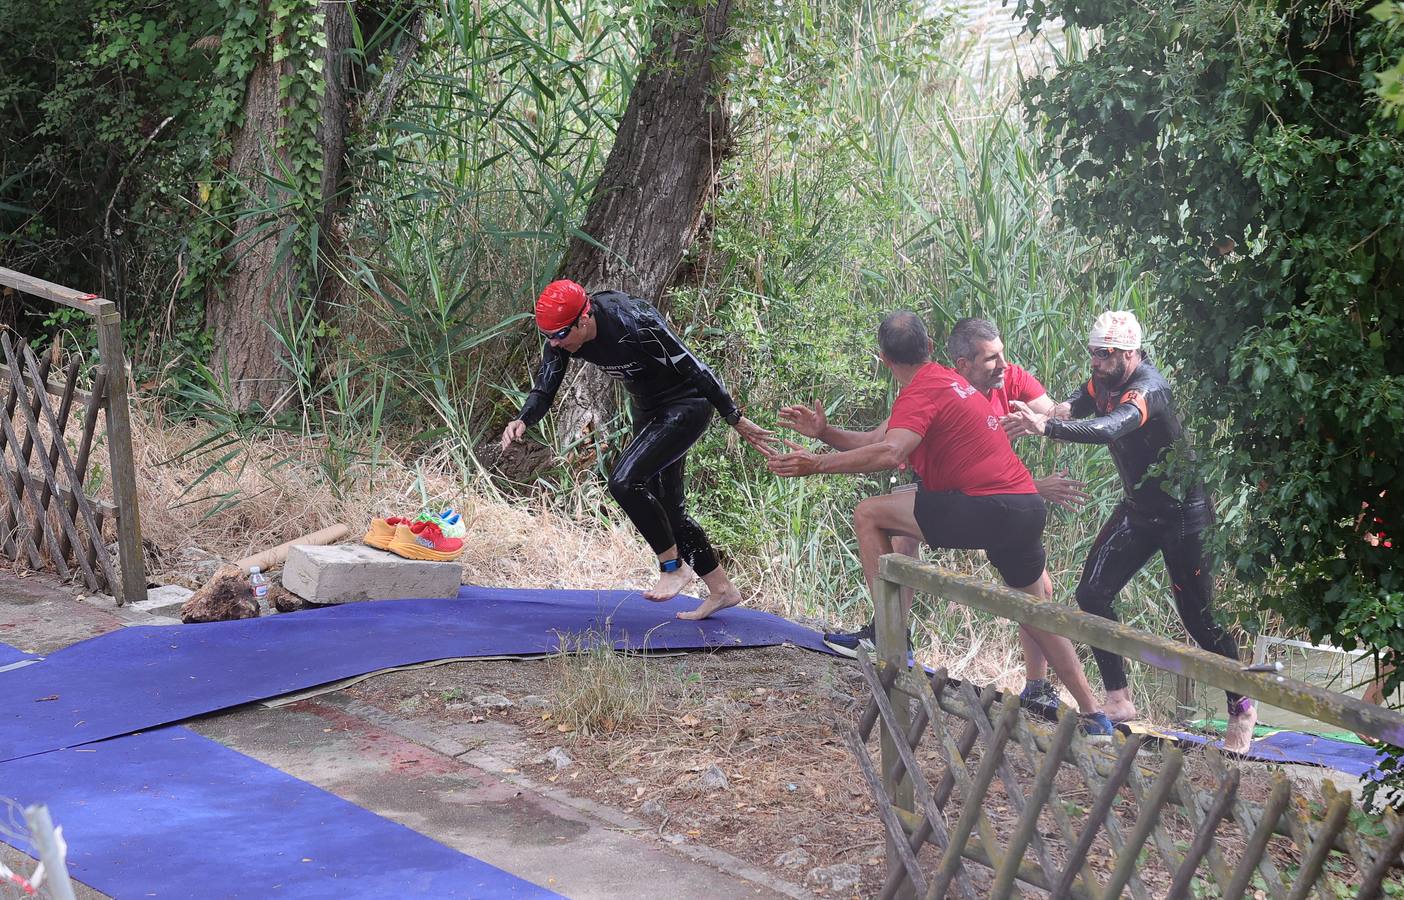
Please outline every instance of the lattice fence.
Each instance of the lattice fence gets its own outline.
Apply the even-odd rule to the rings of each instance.
[[[80,360],[74,359],[65,366],[57,366],[58,351],[37,353],[9,333],[0,336],[0,391],[4,392],[5,415],[0,418],[0,552],[37,570],[51,568],[61,577],[78,579],[91,590],[112,593],[120,603],[145,598],[145,580],[127,398],[127,374],[119,314],[111,302],[0,267],[0,289],[16,290],[88,313],[96,333],[99,356],[88,391],[79,389]],[[116,554],[108,550],[108,532],[117,536]],[[102,482],[110,486],[111,500],[98,496]]]
[[[1077,733],[1075,715],[1065,715],[1055,729],[1029,720],[1013,695],[997,703],[996,692],[950,681],[943,670],[932,675],[883,663],[881,675],[864,652],[859,661],[872,698],[848,740],[873,794],[889,836],[890,874],[880,896],[1004,898],[1030,886],[1060,898],[1220,896],[1226,898],[1380,897],[1387,882],[1398,887],[1404,868],[1404,819],[1388,811],[1373,827],[1352,814],[1351,796],[1324,785],[1320,804],[1312,804],[1280,773],[1261,802],[1240,797],[1240,771],[1210,747],[1204,752],[1199,786],[1189,774],[1186,755],[1173,746],[1150,749],[1139,735],[1098,747]],[[868,740],[876,723],[883,723],[885,772],[868,750]],[[991,811],[999,807],[1010,813],[997,822]]]

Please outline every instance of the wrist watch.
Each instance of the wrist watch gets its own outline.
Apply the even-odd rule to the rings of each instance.
[[[724,417],[724,421],[730,426],[734,427],[737,426],[743,417],[742,413],[738,408]]]

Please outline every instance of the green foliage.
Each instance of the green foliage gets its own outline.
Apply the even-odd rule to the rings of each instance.
[[[1374,89],[1385,105],[1397,114],[1399,127],[1404,128],[1404,56],[1401,56],[1390,66],[1373,73],[1378,83]],[[1404,4],[1395,0],[1387,0],[1369,9],[1370,14],[1386,26],[1391,37],[1396,36],[1404,22]]]
[[[1372,73],[1400,55],[1399,36],[1362,14],[1362,5],[1231,4],[1214,0],[1179,0],[1150,8],[1118,0],[1025,0],[1019,8],[1035,30],[1050,16],[1100,30],[1101,40],[1084,58],[1032,79],[1024,92],[1029,120],[1044,132],[1047,170],[1063,174],[1057,212],[1089,239],[1123,255],[1146,278],[1169,322],[1160,350],[1179,367],[1178,384],[1193,391],[1207,471],[1222,504],[1224,552],[1263,608],[1279,612],[1290,626],[1348,649],[1364,645],[1397,662],[1404,653],[1404,572],[1396,549],[1370,536],[1399,530],[1404,504],[1400,484],[1404,427],[1404,362],[1392,350],[1404,339],[1401,220],[1404,209],[1404,146],[1372,93]]]

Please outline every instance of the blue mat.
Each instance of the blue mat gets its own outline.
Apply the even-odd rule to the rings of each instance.
[[[731,608],[702,623],[674,620],[673,613],[696,606],[693,597],[652,604],[635,592],[514,590],[464,587],[457,600],[406,600],[359,603],[248,620],[195,625],[126,628],[65,648],[32,665],[0,674],[0,762],[99,740],[385,668],[453,657],[542,654],[557,650],[561,635],[602,632],[621,650],[671,650],[775,645],[786,642],[828,653],[819,634],[767,613]]]
[[[0,794],[25,803],[46,803],[68,846],[70,875],[113,897],[177,897],[264,898],[503,897],[548,898],[555,894],[185,729],[169,727],[151,732],[103,741],[78,750],[56,751],[0,764]]]
[[[1254,740],[1244,758],[1270,763],[1311,765],[1331,768],[1356,777],[1378,776],[1378,764],[1386,758],[1369,746],[1299,732],[1281,731]],[[1166,731],[1173,739],[1196,744],[1221,743],[1218,739],[1188,732]]]

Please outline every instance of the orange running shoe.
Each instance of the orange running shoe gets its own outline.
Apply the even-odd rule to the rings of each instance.
[[[384,550],[388,548],[395,535],[397,525],[410,525],[412,520],[397,515],[386,518],[371,519],[369,530],[363,537],[363,543],[378,549]]]
[[[405,558],[436,561],[453,561],[461,555],[463,547],[463,539],[446,537],[435,522],[417,521],[409,525],[401,524],[396,526],[393,539],[386,549]]]

